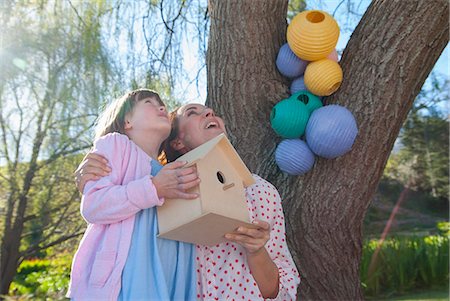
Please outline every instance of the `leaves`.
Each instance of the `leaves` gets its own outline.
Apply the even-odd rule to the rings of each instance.
[[[404,124],[399,136],[400,148],[397,152],[394,151],[389,160],[385,170],[385,175],[392,178],[400,180],[403,184],[408,185],[412,188],[430,192],[431,195],[436,198],[448,199],[448,185],[449,179],[448,168],[449,160],[448,156],[449,140],[449,122],[446,115],[446,111],[443,105],[449,101],[448,91],[449,83],[447,79],[439,77],[433,73],[429,80],[431,84],[424,87],[415,101],[413,108]]]

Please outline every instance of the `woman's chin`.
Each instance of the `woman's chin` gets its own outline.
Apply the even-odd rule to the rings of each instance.
[[[225,132],[222,129],[218,128],[213,128],[215,129],[210,129],[207,131],[209,139],[212,139]]]

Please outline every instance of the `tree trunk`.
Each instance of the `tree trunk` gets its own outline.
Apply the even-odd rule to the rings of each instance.
[[[211,20],[207,61],[208,81],[208,105],[225,119],[231,140],[250,169],[272,182],[279,190],[283,200],[289,245],[302,279],[299,290],[300,299],[313,300],[359,300],[364,298],[360,287],[359,268],[362,245],[362,222],[398,133],[416,96],[447,43],[449,34],[448,13],[448,0],[373,1],[352,36],[340,62],[344,73],[344,80],[338,92],[325,100],[325,104],[336,103],[344,106],[354,113],[360,131],[351,152],[333,160],[317,158],[314,168],[304,176],[295,177],[283,175],[274,163],[274,151],[281,139],[276,137],[270,126],[269,115],[274,104],[288,96],[288,81],[277,72],[275,62],[278,50],[285,41],[287,1],[217,1],[210,0]]]

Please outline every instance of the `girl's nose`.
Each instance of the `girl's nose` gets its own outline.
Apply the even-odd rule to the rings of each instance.
[[[160,111],[167,112],[166,107],[164,106],[160,106],[159,109]]]

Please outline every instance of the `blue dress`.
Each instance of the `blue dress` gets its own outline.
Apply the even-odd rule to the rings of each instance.
[[[152,207],[141,211],[136,214],[135,222],[132,237],[129,253],[122,274],[122,285],[118,300],[128,300],[132,301],[145,300],[196,300],[196,294],[195,249],[192,244],[157,238],[158,230],[157,214],[156,207]],[[156,160],[151,160],[152,176],[156,175],[162,167]]]

